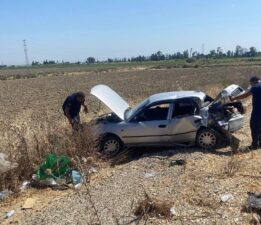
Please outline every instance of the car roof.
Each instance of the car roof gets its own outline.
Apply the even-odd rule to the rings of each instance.
[[[152,103],[162,101],[171,100],[175,100],[185,98],[194,97],[198,98],[202,101],[204,101],[206,94],[202,92],[196,91],[176,91],[174,92],[167,92],[155,94],[149,97],[149,102]]]

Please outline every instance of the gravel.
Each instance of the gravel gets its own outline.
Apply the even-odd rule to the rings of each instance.
[[[242,180],[242,177],[234,175],[226,175],[222,170],[230,160],[230,156],[207,153],[198,150],[181,153],[177,150],[172,150],[172,156],[155,158],[155,155],[143,157],[125,164],[102,170],[99,174],[103,174],[106,170],[107,177],[95,182],[99,175],[88,186],[88,191],[84,186],[79,193],[72,193],[58,200],[51,202],[49,206],[24,217],[21,224],[112,224],[137,224],[137,221],[130,222],[135,218],[133,214],[134,209],[138,202],[145,198],[145,192],[151,197],[163,202],[169,202],[175,209],[175,214],[170,220],[166,220],[157,218],[151,218],[147,221],[141,220],[139,224],[185,224],[248,224],[250,220],[250,214],[240,212],[246,196],[246,191],[249,190],[249,179]],[[183,158],[187,162],[186,166],[179,166],[169,167],[170,160]],[[228,193],[234,196],[226,202],[222,202],[220,196]],[[154,176],[150,176],[146,178],[146,174],[153,172]]]

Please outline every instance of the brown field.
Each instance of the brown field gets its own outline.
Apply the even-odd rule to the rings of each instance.
[[[46,152],[55,149],[59,152],[63,152],[61,148],[70,148],[68,137],[61,138],[61,135],[67,135],[70,128],[62,112],[61,107],[66,96],[75,91],[80,90],[86,92],[87,96],[86,100],[90,113],[86,116],[82,114],[83,121],[87,121],[104,111],[109,110],[104,107],[98,113],[99,105],[98,100],[88,94],[93,86],[97,84],[105,84],[111,87],[129,102],[132,106],[149,95],[159,92],[181,90],[202,90],[213,96],[219,92],[224,86],[234,83],[247,87],[249,77],[254,74],[261,75],[261,66],[238,66],[203,68],[140,69],[135,71],[119,70],[112,72],[97,72],[72,70],[47,76],[25,79],[4,80],[0,81],[0,134],[0,152],[6,152],[10,157],[17,158],[16,148],[28,151],[28,168],[33,169]],[[178,212],[178,216],[168,221],[157,218],[148,219],[148,224],[249,224],[254,214],[241,213],[247,191],[260,191],[260,152],[241,154],[232,157],[229,149],[222,149],[220,154],[211,154],[201,151],[180,153],[180,151],[161,162],[157,159],[148,157],[111,168],[103,168],[90,185],[99,212],[100,221],[108,221],[100,224],[124,224],[116,221],[126,221],[125,215],[129,215],[131,202],[141,200],[144,190],[157,199],[170,201]],[[71,209],[68,205],[74,205],[74,200],[78,198],[73,191],[69,191],[62,195],[55,193],[33,191],[22,195],[16,200],[0,205],[0,210],[7,211],[13,208],[19,208],[19,204],[30,194],[40,199],[42,194],[50,195],[49,200],[43,200],[36,209],[26,213],[20,212],[13,219],[20,224],[65,224],[65,217],[61,218],[56,214],[62,215],[68,214],[68,218],[73,218],[77,214],[86,214],[91,208],[75,206]],[[185,158],[187,162],[186,168],[182,169],[168,168],[168,161],[177,157]],[[249,144],[249,131],[246,119],[246,128],[236,134],[241,140],[243,145]],[[152,170],[156,171],[161,176],[146,181],[139,175]],[[227,203],[220,203],[220,196],[226,192],[233,193],[234,199]],[[67,220],[68,224],[91,224],[90,216],[79,218],[77,223]],[[27,173],[17,178],[19,180],[28,179],[31,175],[29,170],[23,168]],[[0,186],[9,187],[6,183],[0,180]],[[76,205],[89,204],[86,199]],[[21,148],[21,140],[26,147]],[[46,217],[57,218],[47,220]],[[55,138],[50,141],[50,135]],[[146,224],[145,220],[139,224]],[[114,191],[115,187],[119,194]],[[75,214],[70,216],[70,212]]]
[[[54,121],[64,120],[61,110],[61,106],[66,96],[72,92],[80,90],[85,91],[88,95],[90,88],[97,84],[107,84],[119,93],[123,97],[132,104],[134,104],[151,94],[159,92],[179,90],[202,90],[211,94],[214,88],[217,91],[223,87],[232,83],[236,83],[246,87],[249,76],[261,73],[261,67],[254,66],[252,67],[239,67],[193,68],[183,68],[171,69],[151,70],[131,71],[107,73],[76,72],[69,75],[10,80],[0,81],[0,91],[1,101],[0,110],[1,112],[0,121],[7,121],[11,123],[24,122],[36,125],[46,122],[50,123]],[[91,112],[97,112],[98,101],[91,96],[87,95],[87,102]],[[0,77],[2,71],[0,69]]]

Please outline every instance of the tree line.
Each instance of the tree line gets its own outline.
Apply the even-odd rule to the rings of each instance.
[[[174,60],[185,59],[189,62],[197,59],[209,59],[214,58],[218,59],[223,58],[229,58],[250,57],[254,57],[261,56],[261,52],[257,51],[256,47],[244,48],[239,45],[237,45],[234,51],[230,50],[224,52],[221,47],[214,49],[210,50],[207,54],[197,52],[192,49],[188,50],[188,49],[182,52],[178,52],[171,54],[164,54],[160,51],[153,53],[149,56],[145,56],[141,55],[134,57],[126,58],[128,57],[118,58],[108,58],[107,60],[99,61],[93,57],[89,57],[83,62],[78,61],[73,63],[69,62],[49,60],[45,60],[41,63],[36,61],[31,62],[33,66],[37,65],[66,64],[87,64],[102,63],[125,62],[136,62],[153,61]]]

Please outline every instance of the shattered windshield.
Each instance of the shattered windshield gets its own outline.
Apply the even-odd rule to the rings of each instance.
[[[127,120],[132,117],[132,115],[136,114],[137,111],[145,106],[149,103],[149,99],[146,99],[140,103],[133,108],[130,108],[126,110],[125,115],[125,119]]]

